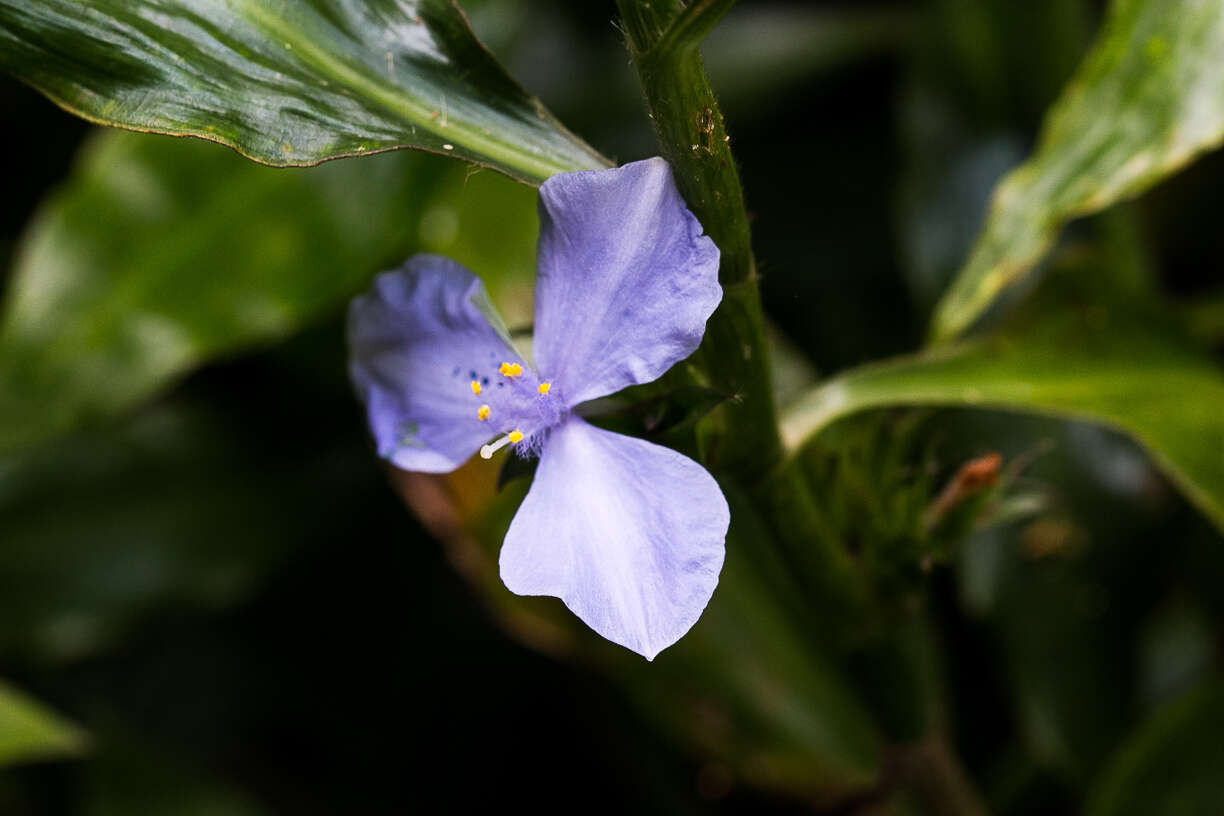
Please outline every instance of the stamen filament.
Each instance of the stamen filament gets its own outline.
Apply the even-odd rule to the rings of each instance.
[[[503,447],[508,444],[520,442],[525,436],[520,430],[515,429],[503,437],[490,444],[483,445],[480,450],[480,454],[483,459],[491,459],[494,454]]]

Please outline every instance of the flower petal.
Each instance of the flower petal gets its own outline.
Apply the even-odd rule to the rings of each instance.
[[[444,473],[457,467],[500,430],[496,424],[478,418],[481,404],[492,404],[494,415],[500,415],[504,404],[514,399],[496,371],[503,361],[522,364],[477,278],[461,265],[442,256],[416,255],[400,269],[379,275],[368,293],[354,299],[349,310],[350,376],[367,408],[368,418],[380,455],[407,470]],[[474,394],[473,380],[482,384],[482,395]]]
[[[719,250],[683,202],[666,161],[658,157],[612,169],[553,175],[540,186],[541,225],[533,349],[540,377],[559,383],[570,406],[653,380],[698,348],[707,320],[723,297],[718,281]]]
[[[698,619],[714,591],[722,565],[730,511],[717,483],[701,465],[672,450],[591,426],[577,417],[552,430],[531,488],[511,524],[500,554],[500,572],[505,585],[518,595],[554,595],[599,634],[650,659],[684,635]]]

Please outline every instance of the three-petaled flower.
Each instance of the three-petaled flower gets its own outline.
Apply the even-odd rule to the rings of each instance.
[[[696,349],[722,294],[717,278],[719,251],[680,197],[666,161],[656,158],[609,170],[561,174],[546,180],[540,190],[540,233],[532,366],[517,352],[477,278],[456,262],[434,255],[415,255],[401,269],[378,276],[370,292],[353,300],[349,315],[350,373],[364,402],[379,454],[405,470],[447,473],[479,450],[486,459],[504,445],[541,458],[534,480],[505,537],[500,557],[501,579],[516,594],[557,596],[597,633],[650,659],[690,630],[710,599],[722,567],[729,510],[717,483],[702,466],[674,450],[591,426],[574,409],[580,404],[657,378]]]

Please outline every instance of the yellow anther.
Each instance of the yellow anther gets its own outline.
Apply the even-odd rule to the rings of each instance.
[[[484,404],[479,407],[478,413],[478,419],[481,421],[485,421],[489,418],[490,414],[490,405]]]
[[[538,387],[538,392],[540,395],[544,395],[548,394],[551,387],[551,384],[548,382],[541,382]]]
[[[516,377],[521,375],[523,371],[522,366],[517,363],[503,362],[499,368],[499,372],[503,375],[509,377]]]
[[[471,382],[471,389],[474,395],[478,395],[481,393],[482,389],[481,383],[473,379]]]
[[[520,430],[516,429],[507,434],[507,438],[510,443],[516,443],[520,442],[524,438],[524,434]]]

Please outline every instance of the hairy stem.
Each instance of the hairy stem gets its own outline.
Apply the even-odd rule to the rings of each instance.
[[[719,108],[708,83],[696,44],[732,4],[726,0],[698,0],[686,8],[676,0],[617,0],[629,47],[664,158],[671,164],[681,193],[723,255],[719,276],[724,288],[724,301],[710,321],[700,354],[713,386],[737,397],[721,413],[722,431],[710,452],[713,465],[735,471],[740,478],[752,479],[780,457],[781,449],[771,389],[763,320],[742,189]]]

